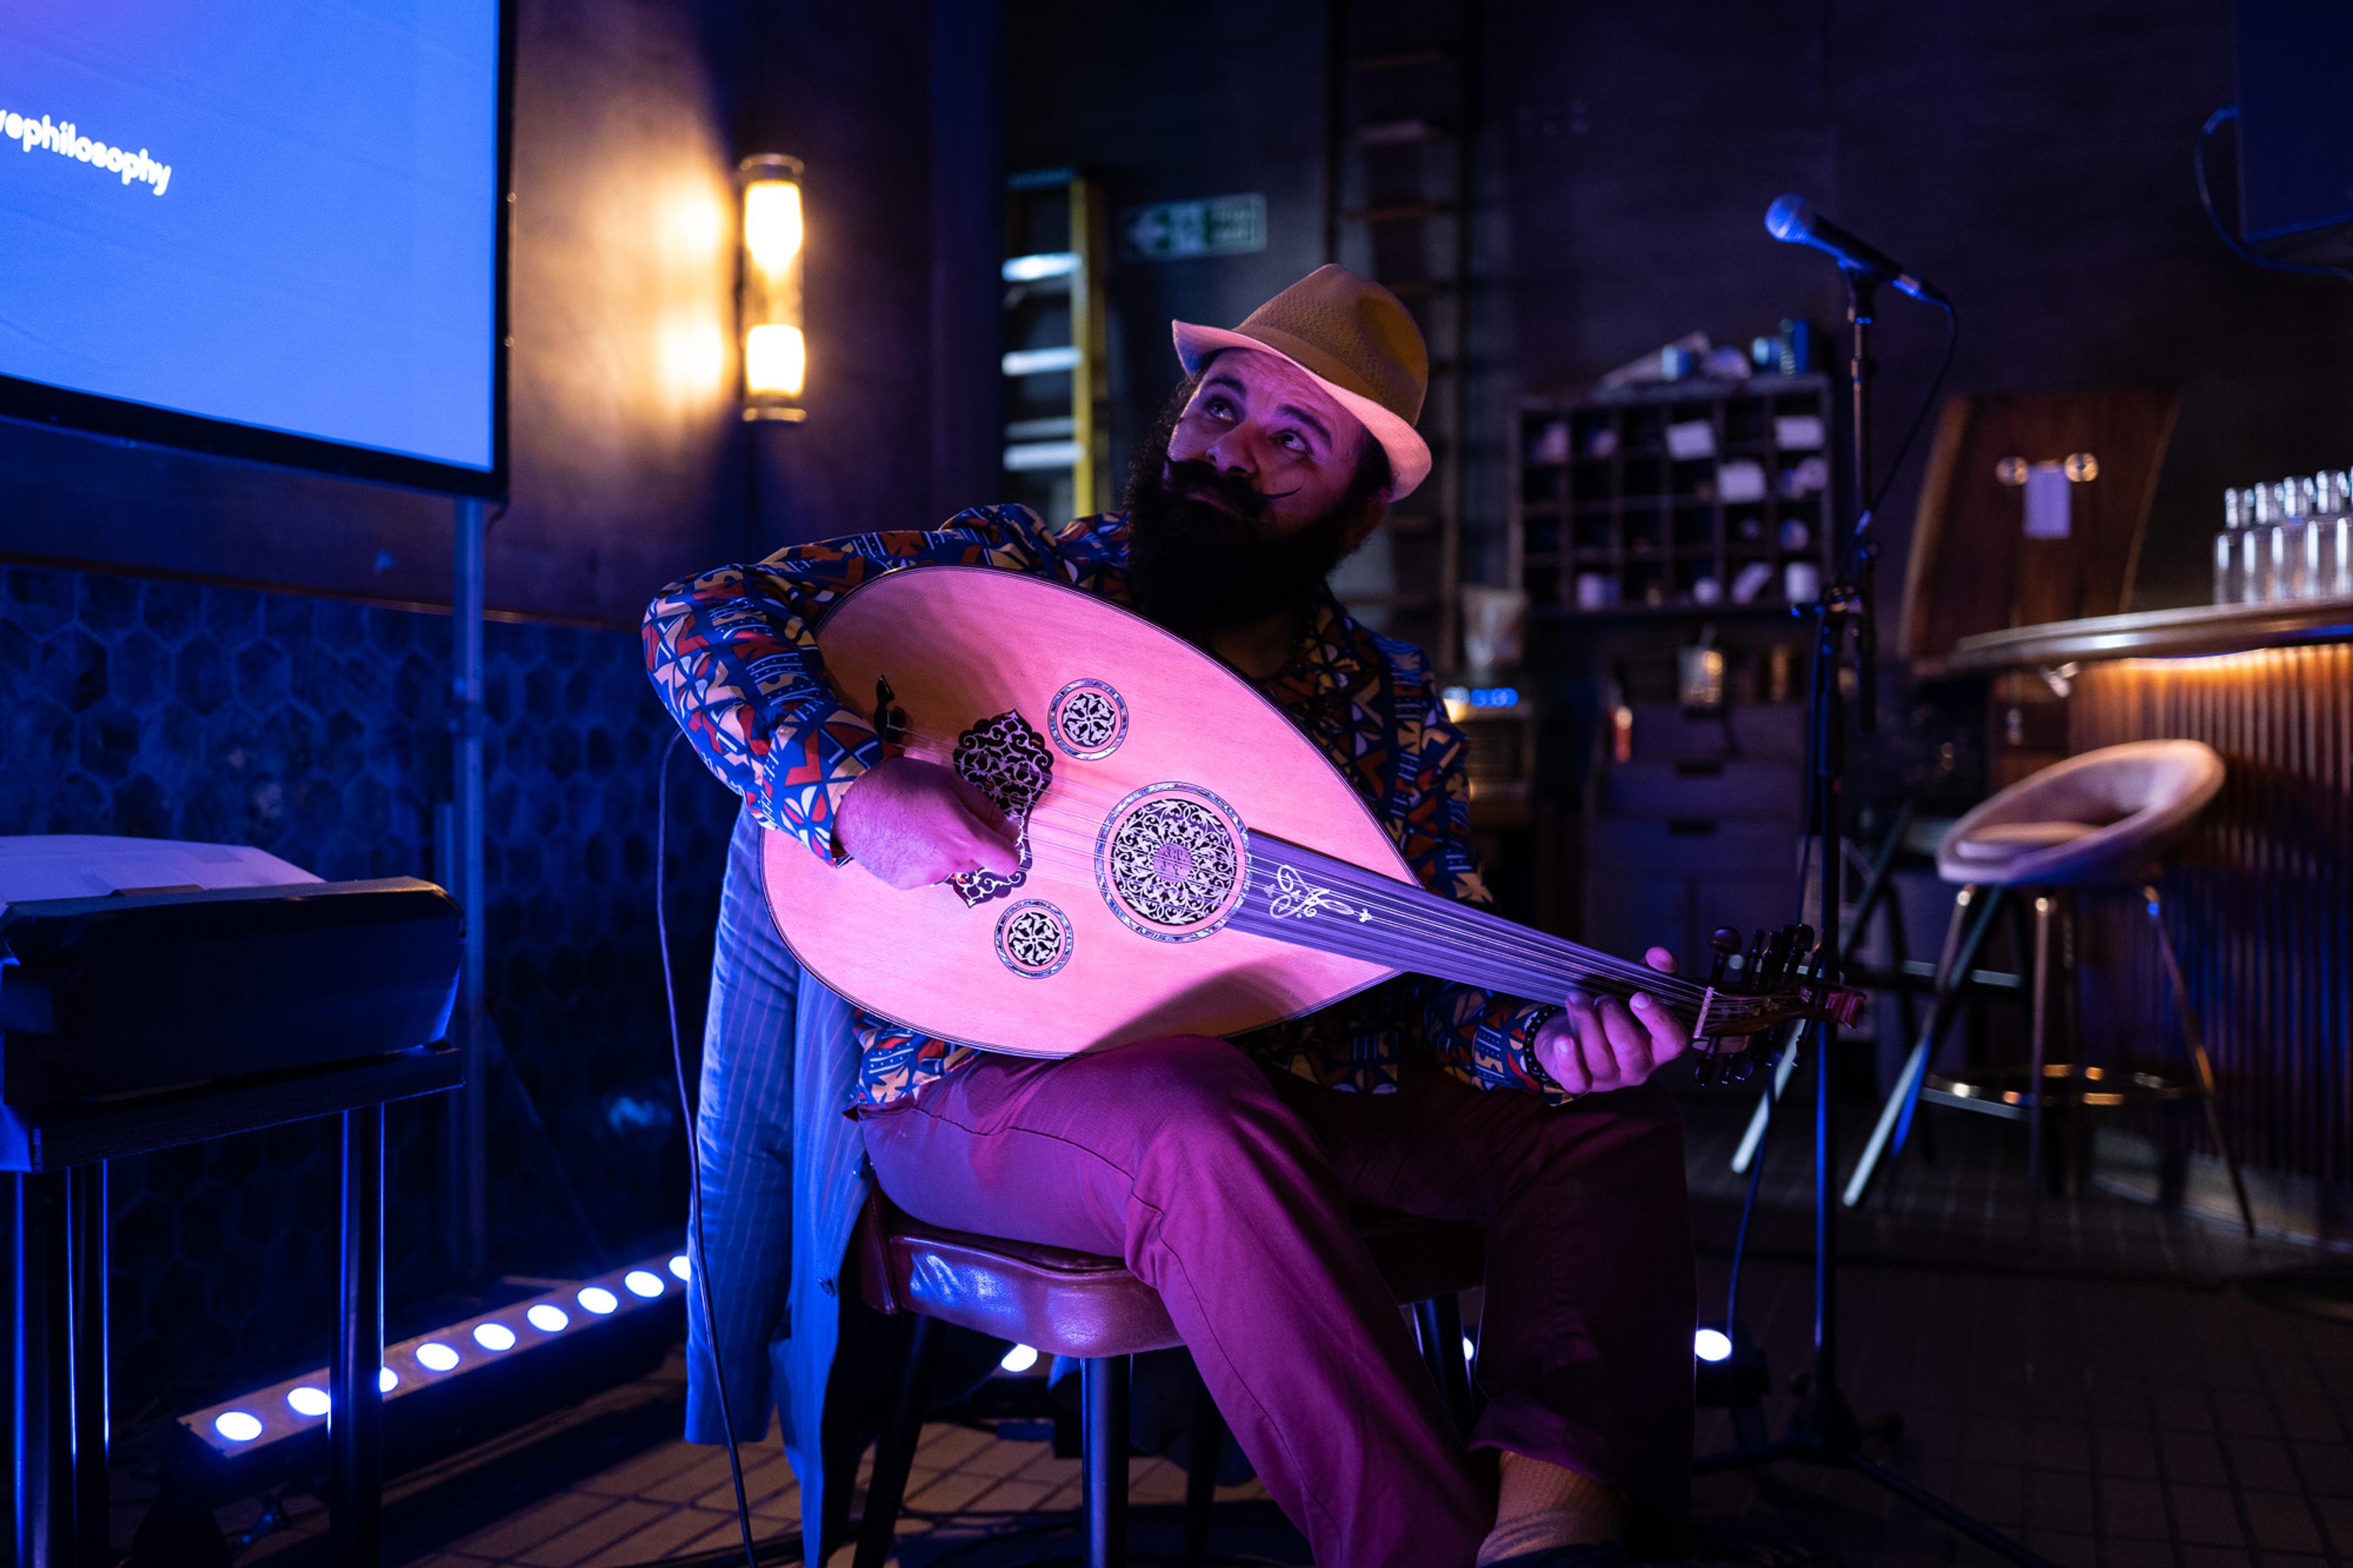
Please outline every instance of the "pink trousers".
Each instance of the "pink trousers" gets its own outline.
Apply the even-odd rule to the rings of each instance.
[[[1227,1422],[1275,1500],[1307,1536],[1324,1568],[1468,1568],[1493,1518],[1493,1474],[1453,1433],[1405,1321],[1348,1219],[1351,1202],[1487,1226],[1487,1276],[1475,1378],[1489,1401],[1467,1445],[1548,1459],[1626,1490],[1645,1536],[1678,1535],[1688,1504],[1694,1299],[1680,1120],[1670,1096],[1650,1088],[1593,1097],[1555,1109],[1521,1091],[1481,1092],[1433,1069],[1410,1078],[1394,1095],[1350,1095],[1267,1074],[1227,1041],[1174,1036],[1060,1063],[992,1056],[863,1122],[864,1141],[881,1188],[904,1210],[934,1225],[1117,1256],[1161,1295]]]

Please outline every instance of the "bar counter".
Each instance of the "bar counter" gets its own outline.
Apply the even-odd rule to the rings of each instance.
[[[2120,658],[2213,656],[2316,644],[2353,642],[2353,597],[2252,605],[2219,605],[2134,613],[2023,626],[1959,639],[1950,653],[1923,674],[1968,675]]]
[[[2170,852],[2163,881],[2192,997],[2223,1083],[2225,1124],[2240,1159],[2256,1169],[2323,1184],[2353,1184],[2353,598],[2155,611],[2026,626],[1961,639],[1943,662],[1943,673],[1994,675],[1999,691],[2046,687],[2065,699],[2065,750],[2073,753],[2141,738],[2193,738],[2215,747],[2230,768],[2226,788],[2187,840]],[[2133,900],[2087,900],[2082,990],[2088,1055],[2180,1049],[2158,958]],[[2206,1135],[2188,1119],[2166,1137],[2204,1150]]]

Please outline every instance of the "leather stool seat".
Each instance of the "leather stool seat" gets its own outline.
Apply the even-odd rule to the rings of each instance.
[[[2024,854],[2070,843],[2098,832],[2102,825],[2071,821],[2057,820],[2001,823],[1988,826],[1953,843],[1949,851],[1955,859],[1975,868],[2002,865]]]
[[[2157,740],[2105,747],[2068,758],[1999,792],[1960,819],[1944,838],[1937,854],[1940,877],[1953,884],[2034,888],[2099,882],[2136,883],[2221,790],[2226,769],[2214,750],[2195,741]]]
[[[883,1312],[910,1311],[1056,1354],[1086,1358],[1134,1354],[1181,1343],[1158,1295],[1115,1258],[931,1226],[899,1210],[878,1194],[860,1218],[860,1289],[868,1304]],[[1476,1225],[1421,1219],[1384,1210],[1360,1209],[1353,1217],[1400,1304],[1457,1293],[1480,1284],[1483,1264],[1483,1231]]]
[[[1100,1568],[1125,1563],[1129,1357],[1182,1343],[1157,1293],[1130,1272],[1120,1258],[930,1226],[895,1208],[878,1190],[870,1197],[854,1242],[861,1298],[873,1309],[918,1318],[892,1425],[877,1452],[855,1557],[858,1568],[880,1568],[888,1556],[938,1357],[939,1324],[955,1325],[1081,1361],[1086,1562]],[[1359,1209],[1351,1216],[1398,1303],[1412,1305],[1425,1361],[1459,1429],[1468,1432],[1475,1408],[1457,1295],[1482,1279],[1484,1232],[1476,1225],[1428,1220],[1383,1210]],[[1196,1408],[1187,1494],[1184,1564],[1205,1564],[1219,1451],[1224,1441],[1224,1425],[1204,1389]]]

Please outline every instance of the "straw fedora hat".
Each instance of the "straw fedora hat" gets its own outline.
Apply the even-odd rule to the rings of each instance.
[[[1414,428],[1428,388],[1428,355],[1423,338],[1407,309],[1389,289],[1335,264],[1326,264],[1260,306],[1236,329],[1229,330],[1177,321],[1171,324],[1177,354],[1187,374],[1196,374],[1220,350],[1239,348],[1273,353],[1309,374],[1364,425],[1388,455],[1393,477],[1387,499],[1399,500],[1424,480],[1432,466],[1430,447]]]

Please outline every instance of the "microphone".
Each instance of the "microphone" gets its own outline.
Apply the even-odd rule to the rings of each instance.
[[[1916,277],[1887,255],[1816,213],[1800,195],[1787,193],[1774,201],[1766,216],[1765,227],[1778,240],[1809,246],[1828,254],[1843,268],[1892,282],[1898,290],[1921,301],[1950,309],[1950,300],[1933,286]]]

